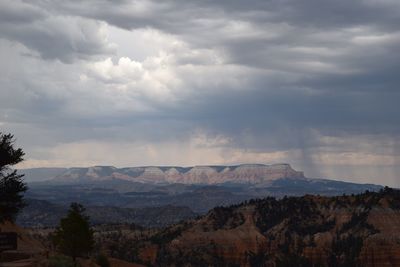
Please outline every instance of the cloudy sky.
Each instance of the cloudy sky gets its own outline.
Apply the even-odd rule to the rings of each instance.
[[[208,1],[204,0],[148,1],[102,0],[80,1],[43,0],[33,1],[0,1],[0,131],[13,133],[26,153],[26,160],[19,167],[112,165],[116,166],[263,163],[287,162],[310,177],[322,177],[361,182],[371,182],[400,187],[400,0],[286,0]]]

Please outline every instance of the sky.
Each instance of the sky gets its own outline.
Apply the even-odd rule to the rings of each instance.
[[[12,1],[0,0],[0,131],[14,134],[17,146],[22,147],[27,156],[19,168],[71,166],[113,165],[118,167],[152,165],[176,165],[180,166],[252,163],[288,163],[309,177],[381,184],[400,187],[400,0],[278,0],[216,1],[198,0],[152,1],[62,0]]]

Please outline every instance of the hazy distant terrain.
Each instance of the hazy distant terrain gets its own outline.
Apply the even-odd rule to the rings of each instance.
[[[161,226],[176,222],[181,219],[204,213],[217,206],[225,206],[239,203],[254,198],[262,198],[268,196],[282,197],[286,195],[299,196],[307,194],[336,195],[359,193],[367,190],[376,191],[383,187],[377,185],[348,183],[334,180],[306,178],[303,173],[293,169],[287,164],[268,165],[254,164],[228,166],[168,167],[149,167],[119,168],[104,166],[85,168],[32,169],[20,171],[26,174],[26,180],[29,184],[29,189],[26,195],[31,206],[26,208],[20,217],[21,224],[33,226],[37,224],[54,225],[71,202],[79,202],[87,206],[96,223],[105,222],[133,222],[146,226]],[[176,219],[166,216],[162,222],[151,222],[150,218],[156,221],[164,216],[147,216],[147,214],[155,214],[144,208],[155,208],[169,206],[168,211],[176,214]],[[103,211],[103,219],[97,216],[96,207],[106,207]],[[143,212],[143,218],[139,218],[138,209]],[[180,207],[175,210],[170,207]],[[52,214],[48,210],[55,210]]]

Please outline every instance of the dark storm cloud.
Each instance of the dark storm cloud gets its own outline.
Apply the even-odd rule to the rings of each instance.
[[[226,134],[239,137],[237,141],[241,142],[240,136],[245,129],[256,136],[253,144],[246,143],[241,145],[261,148],[265,142],[265,148],[277,149],[282,148],[287,149],[300,146],[289,142],[300,137],[304,138],[307,133],[304,129],[317,129],[326,134],[350,133],[354,134],[371,133],[375,134],[382,133],[388,133],[396,136],[400,134],[398,125],[400,113],[398,107],[398,101],[400,93],[381,94],[373,92],[361,93],[346,92],[338,94],[331,92],[327,93],[309,94],[300,90],[280,88],[270,91],[260,88],[249,93],[244,92],[216,93],[209,97],[201,100],[197,99],[195,103],[186,103],[188,107],[181,116],[185,116],[187,120],[196,120],[198,124],[206,126],[210,129],[218,129]],[[286,128],[288,132],[285,137],[280,134],[281,130]]]
[[[57,59],[66,63],[70,63],[77,59],[88,59],[93,56],[109,54],[113,52],[113,47],[106,43],[105,37],[101,30],[101,23],[81,18],[75,18],[68,15],[62,16],[58,16],[49,12],[45,6],[35,5],[35,3],[20,1],[10,1],[6,3],[2,1],[0,4],[0,38],[18,42],[30,49],[38,53],[41,58],[53,60]]]
[[[2,1],[0,4],[0,22],[7,24],[16,24],[31,23],[38,19],[42,19],[46,16],[46,12],[40,8],[30,4],[22,2],[14,1],[16,2],[10,2]]]
[[[335,147],[320,140],[322,136],[348,138],[361,135],[373,143],[381,138],[391,140],[392,148],[385,144],[383,154],[399,156],[400,111],[398,107],[400,76],[397,71],[400,67],[400,2],[396,0],[332,1],[328,0],[172,1],[24,1],[0,2],[0,41],[7,42],[0,48],[7,49],[15,43],[22,45],[18,53],[7,58],[9,62],[20,60],[25,55],[33,55],[24,65],[15,63],[16,73],[9,73],[0,79],[2,90],[0,123],[17,123],[16,129],[23,135],[27,135],[25,125],[34,125],[34,132],[43,135],[47,132],[52,138],[37,140],[42,144],[53,145],[58,143],[88,140],[140,140],[155,142],[189,139],[195,128],[199,128],[211,135],[221,134],[230,138],[223,146],[260,151],[300,150],[304,166],[313,169],[313,154],[321,150],[340,152],[359,149],[340,144]],[[159,59],[166,69],[172,70],[159,80],[157,74],[149,78],[157,82],[132,85],[132,77],[147,77],[154,67],[146,67],[148,63],[130,61],[124,65],[115,58],[95,71],[90,64],[105,57],[114,55],[118,48],[111,44],[105,32],[108,25],[127,30],[153,30],[173,37],[162,39],[167,47],[172,40],[178,40],[182,45],[166,50],[167,58]],[[176,79],[179,83],[166,83],[167,78]],[[46,67],[34,65],[44,60]],[[136,40],[129,40],[134,50]],[[127,87],[116,89],[125,81]],[[42,73],[51,78],[41,78]],[[76,81],[80,77],[87,82]]]
[[[240,98],[238,110],[246,109],[247,113],[240,112],[236,117],[245,117],[243,123],[252,123],[248,118],[263,114],[272,114],[276,121],[287,121],[294,125],[316,127],[332,123],[332,128],[342,125],[347,129],[349,124],[358,124],[376,118],[376,123],[392,125],[395,120],[382,120],[382,114],[393,113],[393,105],[384,105],[392,99],[390,92],[396,95],[399,79],[396,71],[400,66],[398,47],[400,39],[393,26],[400,20],[397,1],[309,1],[253,1],[153,1],[66,1],[13,2],[3,5],[1,19],[7,22],[0,27],[2,37],[17,41],[36,51],[45,59],[59,59],[65,62],[71,62],[77,58],[87,58],[94,55],[105,54],[111,51],[98,31],[98,22],[88,21],[87,18],[94,18],[126,29],[152,27],[174,34],[180,35],[193,46],[216,46],[228,54],[227,63],[250,67],[280,71],[290,79],[294,76],[295,82],[282,81],[264,86],[263,77],[257,77],[249,86],[253,86],[251,94],[239,95],[232,94],[229,100],[225,97],[216,97],[224,103],[215,103],[216,111],[211,118],[218,118],[219,111]],[[367,36],[366,43],[369,35],[378,38],[388,34],[388,38],[375,45],[353,44],[350,40],[359,34]],[[240,29],[234,36],[235,28],[229,28],[229,22],[248,23],[248,28]],[[302,90],[296,91],[294,87],[305,87],[320,92],[315,95],[303,94]],[[202,109],[209,111],[208,104],[186,114],[201,114]],[[366,28],[361,33],[346,30],[353,27]],[[322,108],[324,116],[312,113],[315,108]],[[252,30],[259,31],[258,35],[247,35]],[[266,106],[265,110],[247,106]],[[292,108],[280,110],[283,105]],[[313,53],[319,49],[324,49],[321,53]],[[234,115],[235,110],[226,109]],[[331,53],[338,50],[339,54]]]
[[[40,3],[43,7],[51,8],[57,12],[73,13],[89,17],[99,18],[119,27],[130,29],[138,27],[154,27],[173,32],[183,30],[190,31],[189,25],[194,21],[219,17],[224,18],[228,17],[260,23],[269,22],[281,22],[303,27],[330,28],[336,28],[360,25],[371,25],[397,28],[399,21],[399,3],[394,0],[385,1],[363,0],[350,2],[345,0],[332,1],[326,0],[305,0],[301,1],[291,0],[273,0],[265,1],[261,0],[241,1],[184,1],[180,0],[172,1],[99,1],[57,1]]]

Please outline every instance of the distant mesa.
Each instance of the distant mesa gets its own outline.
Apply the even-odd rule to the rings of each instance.
[[[303,172],[294,170],[289,164],[274,164],[270,165],[258,164],[243,164],[234,166],[202,166],[184,167],[170,166],[166,167],[162,166],[152,166],[138,167],[118,168],[110,166],[96,166],[83,168],[55,169],[48,169],[51,174],[46,174],[46,168],[32,169],[24,170],[28,177],[41,177],[45,176],[48,180],[55,182],[72,183],[81,182],[102,181],[116,179],[137,182],[161,184],[179,183],[186,184],[220,184],[227,183],[250,184],[268,184],[272,181],[283,178],[292,178],[305,179]],[[29,183],[35,180],[30,178]]]

